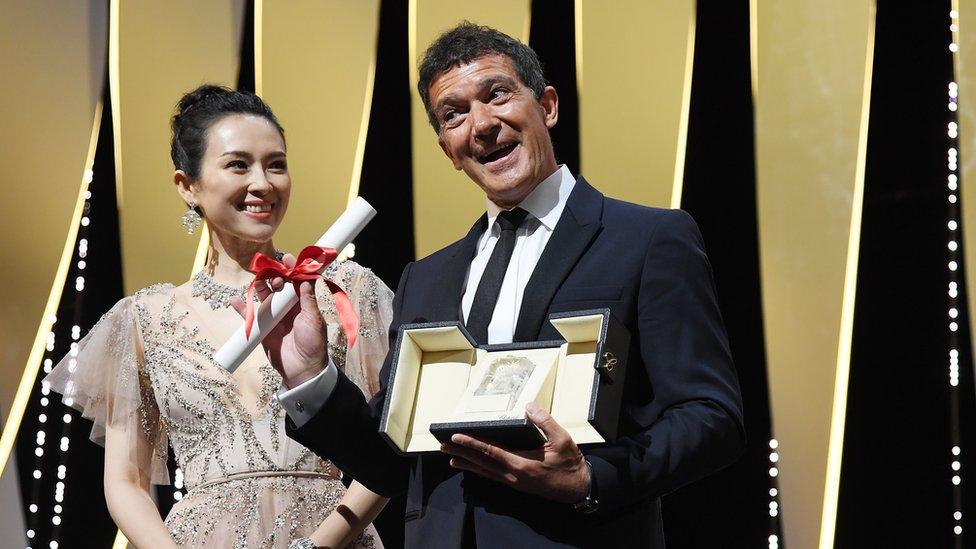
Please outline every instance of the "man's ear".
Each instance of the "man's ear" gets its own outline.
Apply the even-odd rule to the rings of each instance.
[[[173,180],[178,192],[185,203],[189,204],[190,203],[197,204],[196,195],[196,188],[185,172],[182,170],[176,170],[174,173]]]
[[[543,110],[544,120],[547,128],[552,129],[556,124],[558,120],[559,101],[557,92],[553,86],[546,86],[538,100]]]
[[[438,143],[445,155],[451,160],[453,165],[456,170],[460,171],[462,168],[461,164],[456,160],[450,151],[443,139],[439,137],[438,139]]]

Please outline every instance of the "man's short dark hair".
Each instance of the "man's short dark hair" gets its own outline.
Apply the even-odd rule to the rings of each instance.
[[[490,27],[477,25],[468,21],[463,21],[455,27],[443,33],[428,47],[419,66],[418,90],[430,122],[436,133],[440,131],[440,126],[432,110],[428,90],[433,80],[442,73],[460,65],[490,54],[500,54],[509,58],[517,75],[524,85],[529,88],[537,99],[541,98],[546,82],[538,57],[532,49],[516,39]]]

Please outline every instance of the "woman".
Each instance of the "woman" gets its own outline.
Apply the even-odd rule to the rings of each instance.
[[[189,207],[182,224],[192,233],[202,217],[211,231],[211,252],[207,267],[180,286],[157,283],[117,303],[80,343],[76,357],[66,357],[45,380],[94,423],[92,439],[105,445],[105,495],[112,517],[129,540],[138,547],[382,547],[371,522],[387,501],[355,482],[346,491],[337,469],[285,435],[285,414],[275,397],[282,381],[262,351],[255,351],[232,375],[215,363],[211,355],[240,325],[244,289],[254,276],[246,269],[255,253],[281,258],[271,240],[288,207],[290,184],[283,131],[269,107],[254,95],[206,84],[182,97],[172,121],[172,155],[178,192]],[[302,304],[278,332],[327,329],[330,358],[370,396],[377,388],[377,368],[386,353],[392,293],[372,272],[348,261],[329,267],[325,274],[344,289],[354,304],[361,326],[355,347],[347,349],[330,293],[319,283],[313,300],[311,283],[301,286]],[[163,522],[149,494],[149,483],[168,484],[167,443],[171,444],[188,490]],[[264,346],[273,351],[274,344],[274,332]]]

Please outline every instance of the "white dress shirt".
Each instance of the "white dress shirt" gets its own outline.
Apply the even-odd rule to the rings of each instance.
[[[526,285],[557,223],[575,183],[575,179],[567,167],[563,166],[553,174],[539,184],[518,206],[529,213],[517,231],[515,245],[488,328],[488,344],[495,344],[512,342]],[[466,324],[479,283],[501,234],[501,228],[494,222],[503,209],[486,199],[488,222],[486,231],[479,237],[476,254],[470,265],[461,302],[462,318]]]
[[[563,164],[558,170],[540,183],[518,206],[529,212],[516,234],[515,247],[506,271],[495,308],[488,327],[488,344],[512,343],[525,288],[563,211],[576,182],[568,168]],[[279,392],[279,400],[296,427],[300,427],[315,415],[329,397],[337,380],[337,368],[330,360],[329,366],[316,377],[292,389]],[[461,302],[462,321],[467,321],[478,286],[501,232],[495,221],[503,209],[486,199],[488,221],[486,230],[479,238],[475,255],[470,265]]]

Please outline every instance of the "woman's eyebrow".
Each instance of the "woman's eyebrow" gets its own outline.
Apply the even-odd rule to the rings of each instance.
[[[222,153],[218,158],[226,156],[239,156],[245,158],[252,158],[251,154],[245,151],[231,150],[233,151],[229,151]]]

